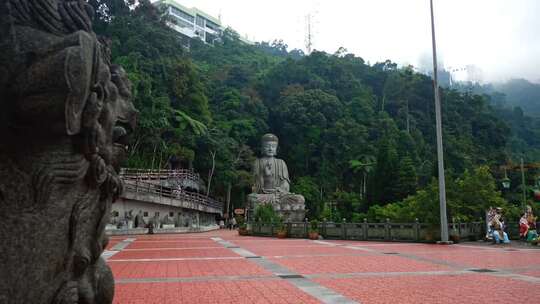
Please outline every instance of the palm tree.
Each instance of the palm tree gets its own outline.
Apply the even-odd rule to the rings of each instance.
[[[351,169],[356,173],[361,172],[362,174],[362,180],[360,190],[360,197],[363,198],[365,197],[367,190],[367,184],[368,174],[373,170],[376,163],[376,158],[371,155],[363,155],[357,160],[350,160],[349,163]]]

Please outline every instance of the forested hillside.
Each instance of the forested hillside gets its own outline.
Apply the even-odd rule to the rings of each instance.
[[[478,94],[488,94],[497,96],[495,101],[498,106],[509,108],[518,107],[522,108],[529,116],[540,117],[540,84],[530,82],[525,79],[511,79],[505,82],[490,83],[482,85],[469,83],[470,82],[458,83],[458,88],[462,90],[468,90]]]
[[[490,105],[495,109],[496,116],[506,122],[509,126],[511,130],[509,141],[508,153],[511,158],[517,159],[523,157],[526,162],[536,162],[540,157],[540,84],[535,84],[523,79],[513,79],[503,83],[474,84],[469,82],[459,82],[454,84],[453,88],[459,91],[474,94],[482,95],[489,100]]]
[[[224,200],[231,194],[234,206],[242,206],[250,189],[250,163],[258,153],[259,139],[265,133],[273,132],[280,138],[279,157],[287,162],[293,182],[292,191],[305,195],[310,217],[357,220],[367,216],[374,219],[390,218],[409,220],[419,217],[426,221],[437,221],[436,162],[433,90],[431,78],[407,68],[400,68],[390,61],[369,65],[362,59],[341,49],[334,54],[314,52],[308,56],[297,50],[289,52],[283,42],[265,43],[252,46],[240,42],[235,31],[227,30],[221,42],[214,47],[195,43],[189,52],[181,47],[176,33],[166,27],[158,11],[146,1],[140,1],[135,10],[129,10],[123,0],[91,0],[92,4],[100,4],[95,23],[95,31],[111,40],[113,61],[125,67],[133,84],[134,103],[140,112],[139,126],[132,139],[129,167],[166,168],[171,157],[177,158],[184,167],[193,167],[208,182],[210,193]],[[445,158],[448,175],[450,216],[466,219],[481,217],[486,206],[498,204],[514,211],[500,195],[493,173],[501,178],[501,172],[494,170],[507,161],[514,124],[505,123],[489,102],[489,97],[449,90],[442,90]]]

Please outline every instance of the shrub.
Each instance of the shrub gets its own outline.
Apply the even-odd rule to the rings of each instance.
[[[279,216],[275,211],[272,205],[268,204],[264,204],[266,205],[261,205],[257,206],[254,213],[254,217],[255,221],[265,223],[277,223],[281,222],[281,218]]]
[[[313,232],[318,232],[319,228],[319,223],[316,219],[310,221],[310,231]]]

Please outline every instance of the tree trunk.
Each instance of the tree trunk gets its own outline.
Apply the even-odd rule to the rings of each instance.
[[[155,157],[157,147],[157,143],[155,144],[154,145],[152,160],[151,167],[152,171],[154,169]]]
[[[160,148],[159,162],[158,169],[159,170],[163,169],[162,168],[162,155],[163,149]]]
[[[216,152],[218,151],[211,151],[212,161],[212,167],[209,173],[207,189],[207,191],[206,195],[209,196],[210,191],[211,183],[215,168],[215,160]]]
[[[363,183],[362,188],[363,186],[362,193],[362,198],[365,198],[367,190],[366,188],[367,182],[367,172],[364,172],[363,181]]]
[[[134,156],[136,154],[136,150],[137,150],[140,143],[141,139],[139,136],[133,145],[129,147],[130,157]]]
[[[227,189],[227,195],[226,199],[227,205],[227,209],[226,207],[227,214],[231,214],[230,210],[231,206],[231,190],[232,186],[231,182],[228,182]]]
[[[409,109],[409,101],[407,98],[406,103],[406,125],[407,133],[410,134],[410,126]]]

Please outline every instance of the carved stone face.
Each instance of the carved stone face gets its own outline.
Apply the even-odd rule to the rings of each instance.
[[[274,157],[277,153],[277,151],[278,143],[273,141],[267,141],[262,143],[262,150],[263,156],[270,157]]]
[[[116,118],[113,134],[113,166],[118,167],[122,160],[127,156],[128,148],[128,135],[136,128],[137,117],[139,113],[135,108],[132,102],[131,84],[124,69],[121,66],[111,66],[112,81],[119,92],[115,103],[114,104],[114,111]]]
[[[99,121],[103,131],[102,138],[99,142],[99,154],[110,164],[117,169],[127,155],[128,147],[128,135],[132,132],[135,127],[138,113],[131,101],[131,84],[124,69],[118,66],[112,65],[110,68],[110,74],[108,66],[104,78],[106,95],[107,95]]]
[[[121,191],[121,182],[112,166],[117,167],[126,152],[126,137],[135,125],[137,113],[131,102],[130,85],[125,72],[118,66],[109,66],[107,46],[101,45],[91,28],[92,11],[84,1],[50,0],[10,0],[0,2],[0,44],[3,48],[0,57],[0,121],[0,134],[10,134],[0,138],[0,212],[6,223],[0,231],[3,255],[0,264],[0,278],[13,277],[9,284],[0,284],[0,304],[4,300],[16,303],[112,303],[114,284],[111,271],[100,257],[107,242],[105,231],[112,203]]]

